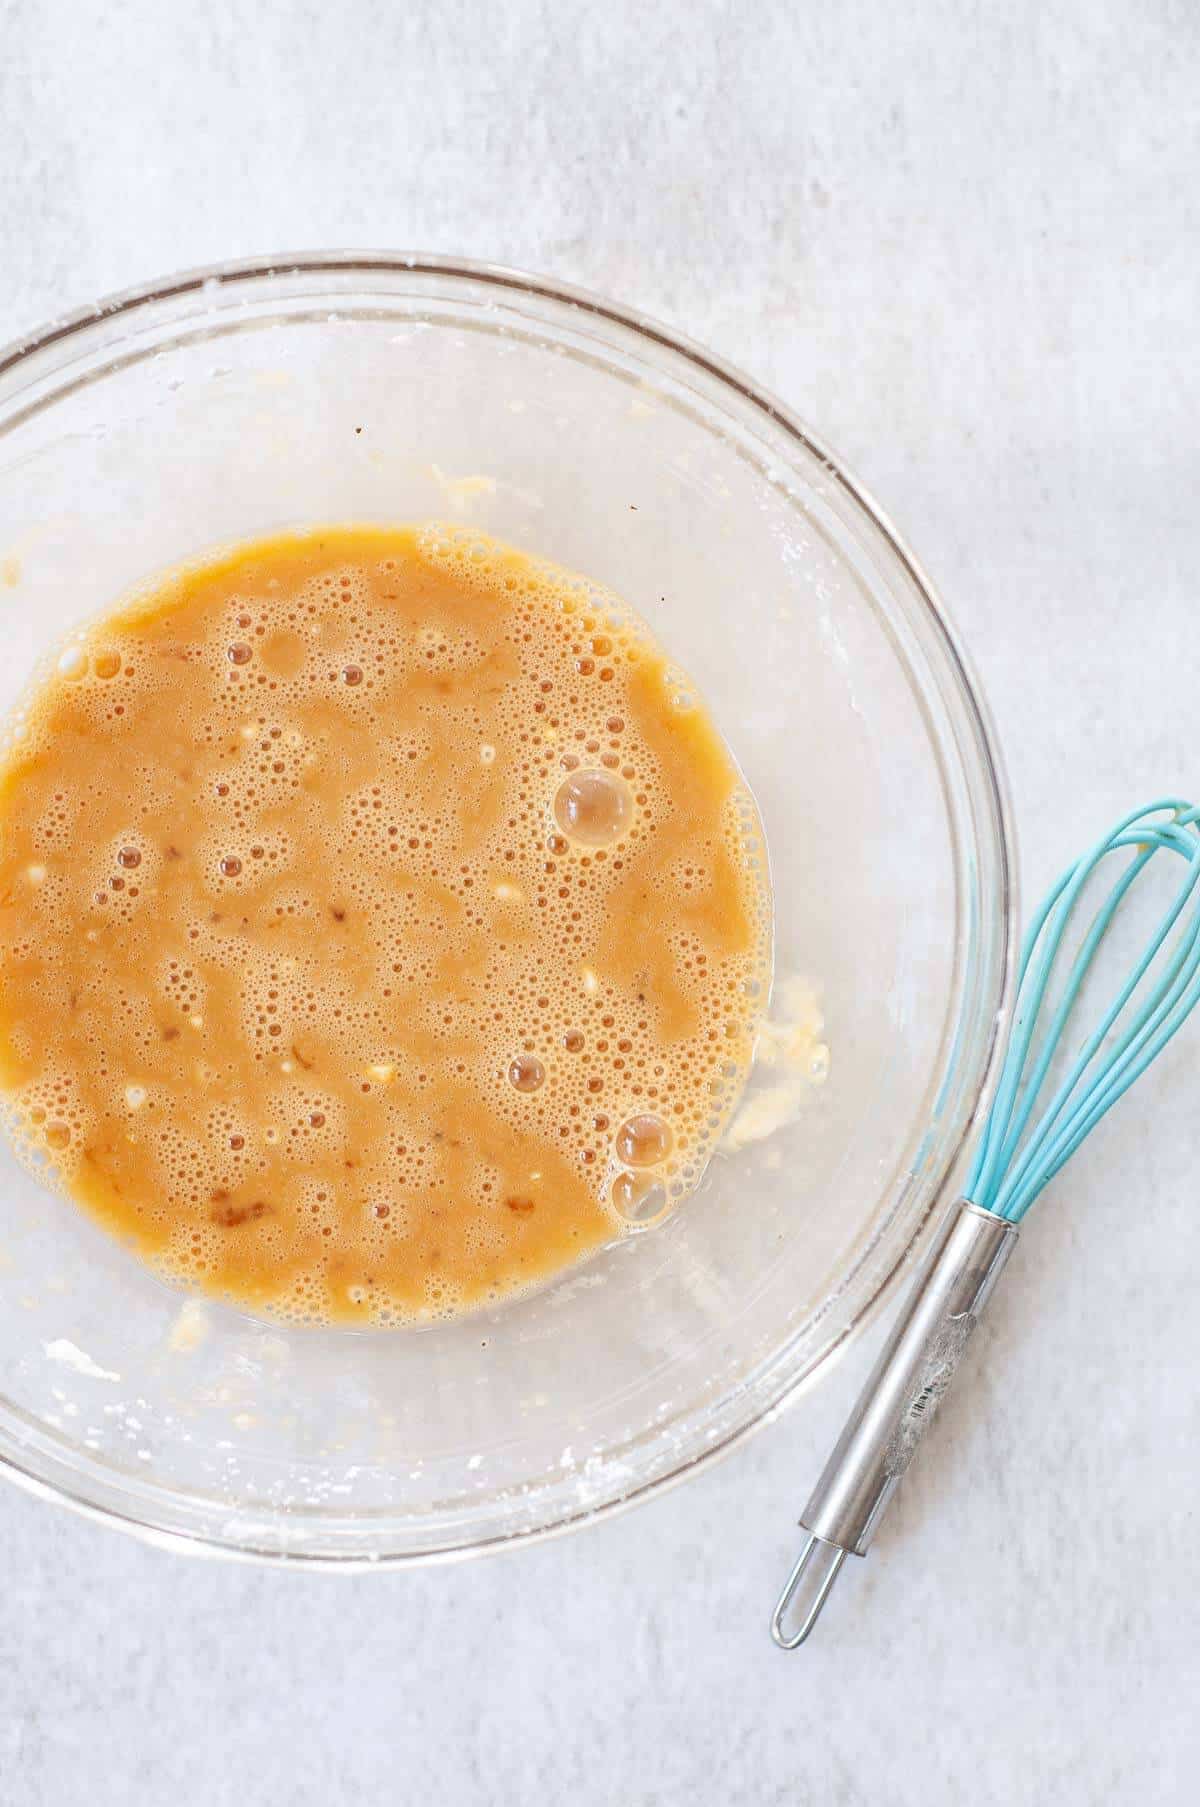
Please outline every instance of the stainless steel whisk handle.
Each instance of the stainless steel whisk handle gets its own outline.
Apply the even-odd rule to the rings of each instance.
[[[1016,1225],[964,1199],[947,1215],[899,1318],[800,1518],[808,1539],[779,1599],[770,1625],[778,1646],[793,1650],[809,1636],[847,1554],[865,1555],[887,1507],[954,1374],[970,1336],[1018,1237]],[[807,1601],[797,1630],[786,1631],[788,1613],[803,1586]]]

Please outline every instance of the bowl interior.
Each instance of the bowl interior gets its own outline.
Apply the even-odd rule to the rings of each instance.
[[[427,262],[333,258],[184,279],[19,350],[0,370],[0,607],[5,631],[4,706],[58,635],[155,571],[220,544],[294,524],[458,518],[583,572],[627,596],[703,692],[756,794],[767,831],[776,900],[776,1015],[803,986],[819,997],[833,1062],[824,1087],[800,1086],[773,1134],[714,1160],[700,1190],[665,1226],[606,1251],[553,1287],[495,1311],[417,1332],[306,1331],[256,1322],[218,1304],[189,1305],[0,1150],[0,1455],[33,1479],[143,1527],[256,1551],[367,1561],[448,1552],[561,1525],[670,1477],[738,1434],[818,1366],[857,1323],[912,1244],[978,1106],[1009,963],[1009,858],[999,782],[973,690],[918,571],[838,465],[736,376],[642,322],[527,279]]]

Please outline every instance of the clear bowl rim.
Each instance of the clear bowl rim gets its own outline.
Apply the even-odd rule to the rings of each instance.
[[[501,264],[435,253],[328,248],[248,257],[192,267],[114,292],[0,346],[0,382],[44,351],[121,317],[227,284],[335,274],[445,276],[580,309],[684,360],[757,411],[824,466],[827,474],[880,534],[905,572],[951,667],[972,726],[991,809],[998,877],[994,926],[999,939],[998,982],[990,1011],[990,1031],[978,1083],[955,1144],[947,1149],[945,1174],[952,1175],[994,1085],[1015,989],[1018,892],[1015,830],[1006,771],[991,713],[977,673],[927,573],[886,513],[841,457],[773,392],[686,335],[645,313],[572,284]],[[176,1527],[77,1492],[68,1483],[0,1451],[0,1471],[32,1496],[62,1504],[87,1519],[118,1526],[154,1546],[232,1559],[349,1572],[445,1563],[548,1539],[615,1515],[663,1493],[724,1456],[782,1413],[834,1364],[886,1305],[936,1217],[944,1187],[935,1190],[908,1240],[872,1293],[824,1353],[718,1440],[668,1470],[646,1477],[621,1495],[538,1524],[442,1546],[371,1553],[303,1552]]]

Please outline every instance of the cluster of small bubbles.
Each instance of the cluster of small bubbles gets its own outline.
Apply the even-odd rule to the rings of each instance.
[[[680,765],[671,745],[705,726],[685,680],[666,669],[640,623],[606,591],[452,527],[396,535],[374,560],[342,534],[232,566],[82,640],[28,720],[25,744],[53,745],[56,712],[92,736],[96,771],[49,784],[23,848],[26,905],[0,952],[28,963],[49,920],[70,926],[74,854],[87,875],[85,951],[64,938],[59,1005],[86,961],[71,1007],[106,1065],[101,1086],[80,1085],[77,1117],[59,1109],[35,1127],[44,1159],[61,1130],[122,1188],[106,1205],[124,1229],[151,1231],[161,1271],[219,1287],[300,1323],[335,1316],[381,1324],[435,1318],[522,1289],[611,1234],[646,1227],[694,1187],[738,1094],[765,992],[771,916],[754,804],[714,753]],[[715,816],[703,793],[705,759],[725,798]],[[36,1033],[14,1022],[7,1037],[39,1053]],[[724,934],[720,916],[732,910],[746,931]]]
[[[196,1027],[191,1021],[201,1011],[204,995],[204,981],[187,955],[169,956],[159,970],[158,991],[166,1007],[164,1015],[164,1040],[174,1040],[177,1036],[166,1034],[167,1029],[178,1030],[173,1020],[173,1013],[177,1012],[189,1020],[189,1026]]]
[[[71,1072],[47,1072],[19,1087],[4,1100],[4,1121],[17,1155],[41,1178],[59,1186],[69,1184],[78,1174],[93,1121],[93,1112]]]
[[[49,851],[65,847],[71,841],[80,805],[74,789],[57,788],[53,793],[37,821],[35,833],[39,841]]]

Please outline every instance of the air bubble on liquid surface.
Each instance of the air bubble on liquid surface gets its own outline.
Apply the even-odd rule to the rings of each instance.
[[[637,1227],[647,1227],[663,1215],[669,1204],[666,1188],[661,1182],[647,1175],[620,1171],[614,1179],[609,1193],[613,1207],[624,1222]]]
[[[626,1120],[618,1130],[615,1144],[618,1158],[632,1168],[643,1168],[655,1166],[664,1160],[672,1148],[673,1136],[669,1126],[654,1113],[641,1113]]]
[[[553,805],[555,820],[563,833],[578,843],[591,847],[607,846],[619,838],[626,828],[632,814],[630,793],[624,782],[607,771],[585,770],[571,773],[557,789]]]
[[[513,1059],[508,1068],[508,1077],[515,1090],[527,1093],[537,1090],[543,1084],[545,1072],[542,1062],[535,1056],[528,1054],[522,1054]]]

